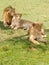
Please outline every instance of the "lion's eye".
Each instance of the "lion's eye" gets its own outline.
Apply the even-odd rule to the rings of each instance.
[[[44,33],[41,34],[44,35]]]

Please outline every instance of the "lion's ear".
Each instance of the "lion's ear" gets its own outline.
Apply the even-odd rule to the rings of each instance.
[[[22,16],[21,12],[19,15],[20,19]]]
[[[21,12],[19,15],[18,13],[19,18],[23,17],[22,16]]]
[[[35,26],[37,24],[34,23],[31,25]]]
[[[41,22],[37,23],[41,26],[44,24]]]

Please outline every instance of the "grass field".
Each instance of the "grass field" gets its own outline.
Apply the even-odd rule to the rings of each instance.
[[[22,17],[22,18],[33,21],[34,22],[43,22],[44,25],[42,26],[45,28],[49,28],[49,0],[36,0],[38,1],[34,0],[0,0],[0,65],[49,65],[49,31],[46,31],[47,35],[48,44],[46,45],[43,43],[42,42],[39,46],[35,45],[28,40],[27,37],[28,36],[24,36],[22,35],[24,35],[28,32],[20,29],[16,31],[17,30],[12,30],[9,28],[5,28],[2,23],[3,18],[2,17],[4,8],[8,6],[9,5],[13,6],[16,10],[16,12],[19,12],[23,14]],[[23,36],[23,37],[19,37],[22,36]]]

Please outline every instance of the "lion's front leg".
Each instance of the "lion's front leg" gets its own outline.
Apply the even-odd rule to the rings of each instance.
[[[20,27],[17,26],[13,29],[16,30]]]
[[[29,40],[35,44],[37,45],[41,44],[39,42],[35,40],[33,35],[30,35]]]

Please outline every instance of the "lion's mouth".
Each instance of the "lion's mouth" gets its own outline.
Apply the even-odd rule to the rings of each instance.
[[[46,38],[47,36],[46,35],[42,35],[42,38]]]

